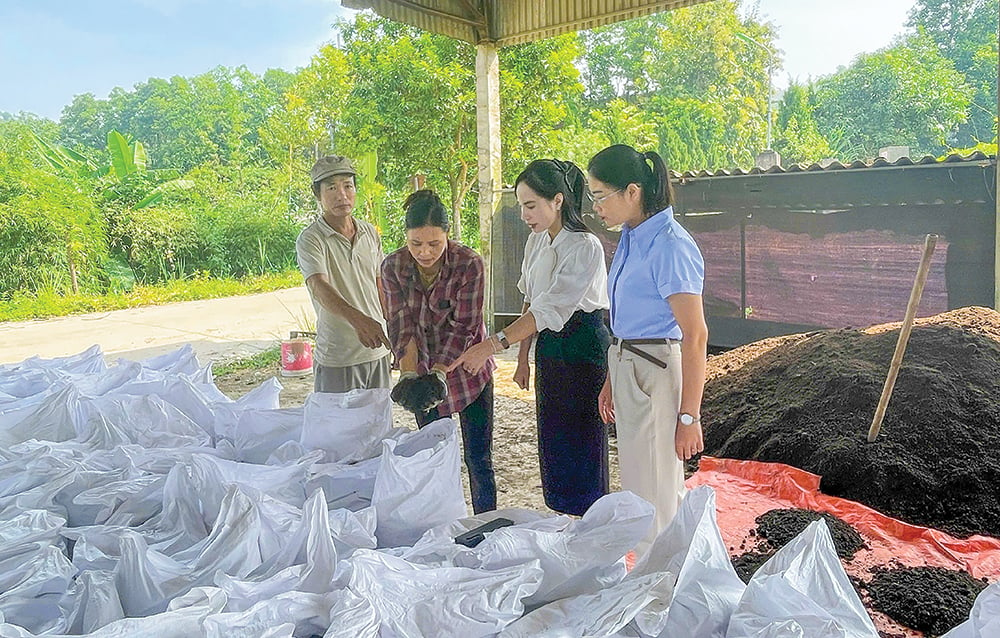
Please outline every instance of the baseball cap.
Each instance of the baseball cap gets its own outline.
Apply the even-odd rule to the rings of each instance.
[[[356,175],[356,170],[351,160],[347,157],[336,155],[330,155],[318,159],[313,166],[310,172],[313,184],[321,181],[326,178],[335,175]]]

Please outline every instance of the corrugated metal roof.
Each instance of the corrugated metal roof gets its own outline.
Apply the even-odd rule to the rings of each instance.
[[[488,41],[504,46],[542,39],[573,31],[588,29],[630,19],[701,3],[708,0],[340,0],[343,6],[354,9],[371,9],[384,17],[432,32],[445,35],[475,44]]]
[[[932,166],[970,162],[994,162],[997,158],[977,151],[969,155],[951,154],[941,159],[929,155],[921,158],[902,157],[892,163],[882,157],[874,160],[857,160],[846,164],[836,161],[824,164],[814,163],[810,165],[800,164],[793,164],[787,167],[775,166],[765,170],[757,167],[747,170],[738,168],[734,169],[705,170],[680,172],[672,171],[674,178],[695,178],[739,176],[773,174],[790,174],[808,172],[831,171],[913,166]]]

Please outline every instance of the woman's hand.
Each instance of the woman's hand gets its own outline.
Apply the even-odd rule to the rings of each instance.
[[[598,401],[599,415],[605,424],[610,424],[615,421],[615,413],[610,377],[607,377],[598,397]]]
[[[675,440],[675,449],[677,456],[681,461],[685,461],[704,450],[703,432],[700,421],[696,422],[691,425],[684,425],[678,421],[676,425]]]
[[[470,347],[457,359],[447,368],[447,372],[451,372],[461,366],[468,374],[476,374],[483,368],[486,362],[495,353],[494,338],[490,337],[485,340]]]
[[[514,383],[523,390],[527,390],[529,388],[530,380],[530,366],[528,362],[519,360],[513,376]]]

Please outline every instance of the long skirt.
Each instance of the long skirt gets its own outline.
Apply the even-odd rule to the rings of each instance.
[[[540,466],[544,500],[549,508],[566,514],[583,515],[593,502],[609,492],[608,429],[599,416],[598,396],[607,375],[607,349],[610,342],[610,335],[604,323],[602,310],[587,314],[578,310],[560,331],[543,330],[538,335],[535,354],[536,374],[535,385]]]

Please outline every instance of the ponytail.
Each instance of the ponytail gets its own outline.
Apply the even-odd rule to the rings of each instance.
[[[649,217],[673,205],[674,199],[672,187],[669,178],[669,171],[662,157],[655,151],[640,153],[630,146],[620,144],[605,148],[593,157],[588,166],[588,172],[597,179],[615,188],[624,190],[629,184],[636,183],[642,190],[643,215]]]

